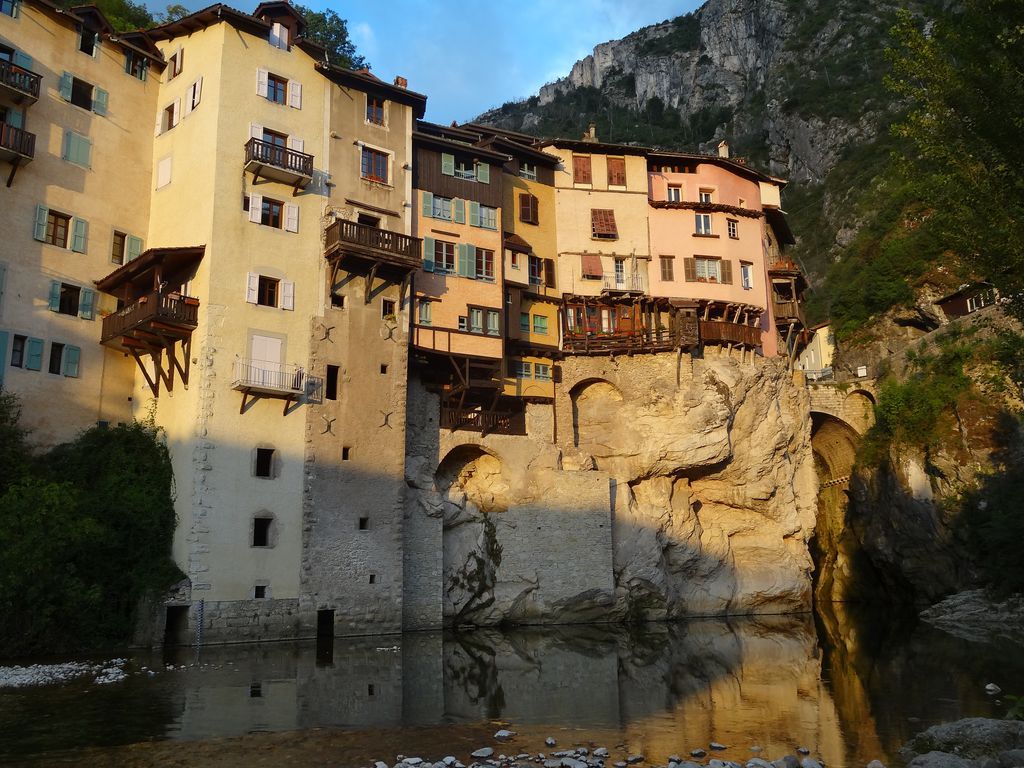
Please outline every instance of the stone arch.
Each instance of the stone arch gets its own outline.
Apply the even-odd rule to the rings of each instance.
[[[874,407],[876,403],[875,396],[870,391],[863,389],[855,389],[847,394],[841,405],[839,416],[842,421],[851,426],[860,434],[864,434],[874,423]]]
[[[620,390],[612,383],[604,379],[590,378],[579,382],[569,391],[572,408],[573,445],[578,448],[607,445],[611,440],[620,406],[624,399]],[[589,449],[590,454],[596,452]]]
[[[450,502],[467,507],[472,504],[473,510],[486,513],[504,511],[508,508],[509,488],[500,458],[491,450],[475,444],[463,444],[452,449],[440,463],[435,473],[435,487]]]

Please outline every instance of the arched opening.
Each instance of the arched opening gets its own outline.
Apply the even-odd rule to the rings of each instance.
[[[874,424],[874,407],[876,402],[873,394],[865,390],[858,389],[849,393],[843,401],[840,414],[842,420],[854,428],[858,433],[863,434]]]
[[[570,392],[573,422],[573,445],[595,456],[607,455],[607,446],[614,443],[614,434],[621,404],[623,400],[621,392],[612,384],[602,379],[591,379],[578,383]]]

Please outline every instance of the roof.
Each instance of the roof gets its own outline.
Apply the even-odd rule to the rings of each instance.
[[[509,158],[508,154],[500,153],[478,146],[473,143],[459,141],[420,131],[414,130],[412,137],[414,143],[427,144],[432,145],[436,148],[469,154],[479,158],[490,160],[496,163],[505,163]]]
[[[110,293],[129,282],[140,277],[157,265],[167,262],[172,269],[200,260],[205,254],[205,245],[197,246],[151,248],[100,280],[95,281],[97,288],[103,292]]]
[[[577,150],[582,152],[616,154],[627,154],[644,156],[652,152],[649,148],[637,145],[615,144],[588,141],[555,138],[551,139],[537,139],[534,143],[538,146],[554,146],[558,148]]]
[[[505,231],[504,234],[504,245],[511,250],[528,253],[533,251],[532,247],[527,241],[517,234]]]
[[[524,145],[517,141],[501,136],[490,136],[479,141],[480,146],[487,147],[494,147],[496,151],[522,158],[526,158],[551,167],[557,166],[562,160],[558,157]]]
[[[940,304],[966,295],[977,290],[988,290],[994,288],[993,284],[987,281],[972,281],[961,286],[956,291],[937,300],[933,303]]]
[[[137,31],[117,33],[100,9],[93,5],[76,6],[75,8],[63,8],[48,0],[28,0],[33,4],[45,11],[85,27],[98,33],[102,39],[109,41],[126,50],[131,50],[145,57],[161,71],[166,63],[158,49],[146,38],[143,31]]]
[[[779,208],[769,207],[767,206],[763,209],[768,223],[774,231],[779,242],[785,245],[792,245],[796,243],[795,237],[789,225],[785,212]]]
[[[388,99],[397,103],[412,107],[416,119],[422,118],[425,113],[425,108],[427,96],[396,85],[391,85],[373,75],[367,70],[352,70],[335,65],[318,63],[317,68],[322,74],[336,84],[365,92],[383,95]]]

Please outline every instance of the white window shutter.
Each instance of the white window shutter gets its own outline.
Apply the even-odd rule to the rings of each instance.
[[[259,124],[250,123],[250,137],[262,140],[264,133],[263,126]]]
[[[183,107],[183,115],[186,116],[190,114],[192,110],[193,96],[195,84],[192,84],[187,91]]]
[[[288,102],[290,107],[298,109],[301,109],[302,103],[302,84],[299,82],[291,79],[288,83]]]
[[[281,285],[282,289],[281,298],[281,309],[286,310],[294,310],[294,300],[295,286],[294,282],[288,281],[282,281]]]
[[[203,79],[201,76],[193,85],[193,89],[192,100],[193,108],[200,103],[202,90],[202,83]]]
[[[264,69],[257,69],[257,94],[265,98],[268,96],[268,70]]]
[[[255,273],[247,273],[246,303],[256,304],[258,300],[259,275]]]
[[[179,123],[180,117],[180,98],[174,101],[173,106],[172,124],[175,126]]]
[[[299,152],[304,152],[304,143],[303,139],[295,137],[289,137],[287,141],[289,149]]]
[[[164,187],[171,182],[171,157],[165,157],[159,161],[157,172],[157,189]]]
[[[286,203],[284,207],[285,209],[285,227],[286,231],[297,233],[299,225],[299,210],[298,205],[290,203]]]
[[[255,223],[260,223],[262,216],[262,195],[254,193],[249,195],[249,221]]]

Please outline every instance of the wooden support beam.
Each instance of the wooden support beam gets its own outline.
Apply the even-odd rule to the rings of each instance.
[[[6,186],[9,188],[12,184],[18,168],[20,162],[20,158],[16,158],[11,161],[11,169],[6,182]]]
[[[159,384],[160,380],[158,377],[155,381],[150,375],[138,351],[134,347],[129,347],[129,351],[137,363],[155,397],[159,397]]]
[[[370,304],[373,283],[375,279],[379,265],[379,263],[375,261],[372,265],[365,281],[364,304]]]

